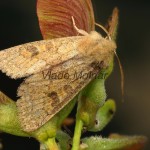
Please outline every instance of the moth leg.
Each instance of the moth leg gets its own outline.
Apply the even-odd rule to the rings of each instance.
[[[71,19],[72,17],[73,26],[78,33],[85,36],[89,35],[87,32],[81,29],[77,28],[76,24],[75,23],[74,17],[72,15]]]

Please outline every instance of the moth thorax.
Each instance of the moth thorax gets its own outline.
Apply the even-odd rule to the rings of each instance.
[[[104,37],[100,36],[102,35],[100,34],[99,33],[95,31],[91,31],[89,35],[90,35],[90,37],[94,40],[99,40]]]

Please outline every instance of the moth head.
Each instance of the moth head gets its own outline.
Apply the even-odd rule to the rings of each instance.
[[[108,32],[102,25],[95,23],[95,24],[105,32],[107,36],[105,37],[104,37],[99,33],[95,31],[91,31],[89,35],[90,35],[90,36],[94,41],[98,43],[99,50],[100,48],[101,50],[100,52],[104,53],[107,52],[112,52],[114,53],[116,49],[116,47],[117,47],[115,42],[111,39],[111,37]]]
[[[99,54],[106,53],[107,56],[110,56],[110,57],[106,57],[105,58],[105,62],[106,66],[108,65],[110,61],[109,62],[111,55],[112,57],[113,56],[112,53],[115,54],[116,58],[117,58],[120,69],[121,77],[121,81],[122,97],[124,94],[124,74],[122,65],[118,56],[116,52],[116,45],[114,41],[112,40],[110,35],[106,29],[101,25],[97,23],[94,24],[99,27],[107,34],[106,38],[102,37],[102,35],[95,31],[91,31],[89,35],[86,31],[76,28],[78,27],[76,26],[75,22],[73,15],[71,18],[72,18],[73,25],[76,31],[80,34],[86,36],[90,36],[93,41],[96,41],[92,43],[97,46],[93,47],[93,44],[91,50],[88,51],[90,52],[86,52],[86,56],[88,53],[88,55],[90,54],[94,56],[96,60],[99,60]],[[98,52],[96,51],[99,50]],[[108,55],[109,53],[110,55]]]
[[[92,56],[93,55],[96,60],[99,61],[99,59],[103,58],[101,57],[107,58],[108,55],[108,57],[111,56],[111,58],[114,54],[115,49],[116,51],[116,46],[115,42],[107,37],[106,38],[104,37],[99,33],[95,31],[91,31],[89,35],[89,39],[90,41],[89,43],[91,44],[88,51],[89,51],[89,54],[87,54]]]

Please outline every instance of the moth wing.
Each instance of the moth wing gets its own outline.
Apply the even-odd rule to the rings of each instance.
[[[79,53],[78,52],[75,47],[74,44],[80,37],[81,36],[77,36],[75,37],[71,37],[54,39],[50,40],[45,40],[33,42],[21,45],[6,49],[7,50],[0,51],[0,70],[5,73],[12,78],[19,78],[28,76],[32,74],[34,74],[56,65],[73,57],[77,55]]]
[[[43,125],[48,121],[58,112],[64,107],[77,95],[79,91],[85,87],[94,77],[100,70],[101,69],[93,67],[92,62],[91,60],[87,61],[86,59],[86,64],[84,59],[79,60],[75,59],[73,59],[66,62],[60,66],[56,67],[51,70],[52,72],[56,72],[58,74],[63,72],[68,73],[69,77],[67,77],[66,73],[62,78],[56,79],[51,79],[50,74],[48,70],[31,76],[26,79],[23,84],[19,87],[18,92],[18,96],[22,97],[17,101],[17,105],[19,117],[21,123],[24,130],[25,131],[30,132],[28,131],[33,131],[37,129]],[[81,76],[78,78],[74,78],[75,74],[76,73],[80,73],[82,72],[86,74],[89,74],[90,72],[95,73],[92,77],[85,77]],[[70,68],[70,63],[73,64]],[[55,71],[60,71],[58,72]]]

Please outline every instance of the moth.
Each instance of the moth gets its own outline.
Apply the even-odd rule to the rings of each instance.
[[[73,18],[73,25],[74,27],[80,35],[68,37],[37,41],[13,47],[0,51],[0,70],[5,73],[12,78],[16,79],[19,78],[26,77],[24,81],[18,89],[18,96],[20,97],[17,101],[17,108],[20,121],[22,127],[24,131],[29,132],[33,131],[39,128],[52,118],[52,117],[68,104],[85,86],[98,75],[101,69],[108,67],[113,56],[116,48],[116,44],[110,39],[102,37],[102,35],[95,31],[88,33],[83,30],[77,28]],[[84,77],[85,74],[90,74],[90,76]],[[81,75],[75,77],[75,73],[77,74]],[[61,73],[61,77],[59,76]]]

